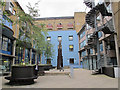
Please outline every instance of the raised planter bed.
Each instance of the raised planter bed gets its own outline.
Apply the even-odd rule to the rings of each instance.
[[[23,66],[19,66],[15,65],[17,66],[12,66],[12,69],[11,76],[7,77],[4,78],[11,81],[10,82],[10,83],[14,83],[23,84],[30,84],[34,83],[34,79],[37,79],[37,76],[35,74],[35,65]]]
[[[48,64],[39,64],[38,67],[38,73],[41,77],[42,76],[45,74],[44,71],[49,71],[47,70],[53,69],[52,65]]]
[[[103,67],[102,70],[103,70],[103,74],[104,74],[111,77],[115,78],[114,69],[114,67]]]
[[[53,68],[51,64],[40,64],[38,65],[40,70],[40,68],[43,68],[45,71]]]

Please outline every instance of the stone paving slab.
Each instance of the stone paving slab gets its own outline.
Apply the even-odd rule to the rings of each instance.
[[[58,75],[54,76],[56,75],[52,76],[51,75],[49,76],[39,76],[38,79],[36,79],[34,84],[30,85],[19,85],[17,86],[13,85],[13,86],[6,84],[9,82],[3,78],[5,77],[2,77],[2,84],[3,88],[118,88],[118,79],[116,78],[112,78],[105,75],[91,75],[91,71],[83,69],[74,69],[74,70],[73,74],[74,72],[73,78],[71,78],[67,75]]]
[[[45,75],[48,75],[46,76],[51,75],[70,75],[70,69],[64,69],[64,72],[62,69],[61,71],[56,69],[52,69],[54,70],[46,71],[45,70]]]

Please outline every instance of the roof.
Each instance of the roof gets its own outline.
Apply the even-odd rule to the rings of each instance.
[[[52,17],[40,18],[33,18],[36,20],[45,20],[58,19],[74,19],[74,17],[72,16],[68,16],[64,17]]]

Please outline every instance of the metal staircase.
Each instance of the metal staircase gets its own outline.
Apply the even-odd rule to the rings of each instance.
[[[92,8],[92,4],[91,0],[84,0],[84,2],[86,5],[87,6],[90,8]]]
[[[97,66],[92,69],[92,75],[93,75],[97,74],[102,73],[102,67],[104,67],[104,57],[103,56],[99,59],[101,60],[97,60],[90,65],[91,67],[91,65],[94,66],[94,65],[92,64],[97,63]]]
[[[105,34],[112,34],[114,33],[114,29],[113,25],[112,21],[113,23],[112,19],[108,21],[106,20],[107,22],[101,26],[99,27],[97,27],[96,17],[100,12],[102,16],[112,16],[112,13],[109,13],[107,10],[107,6],[105,2],[99,4],[99,3],[95,6],[94,2],[93,2],[90,0],[84,0],[84,2],[86,5],[87,6],[92,9],[87,13],[86,18],[86,23],[90,25],[92,27],[96,29],[96,30],[93,34],[88,40],[88,44],[90,47],[94,47],[93,46],[97,48],[97,52],[99,52],[98,49],[99,51],[99,43],[98,32],[101,31]],[[95,62],[97,65],[97,68],[95,68],[92,70],[92,74],[100,73],[100,69],[102,74],[102,67],[104,67],[104,56],[101,56],[100,53],[98,53],[97,57],[99,56],[96,61],[89,66],[91,66],[92,64],[92,67]]]

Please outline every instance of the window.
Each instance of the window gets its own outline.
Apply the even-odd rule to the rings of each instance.
[[[103,49],[103,44],[101,42],[100,46],[100,50],[102,53]]]
[[[58,41],[61,41],[62,40],[62,36],[58,36]]]
[[[63,26],[60,22],[57,26],[58,30],[62,30]]]
[[[12,3],[10,1],[10,4],[9,9],[12,14],[13,8],[14,7]]]
[[[73,45],[69,45],[69,51],[73,51]]]
[[[111,5],[110,3],[107,7],[107,11],[110,13],[112,13]]]
[[[7,51],[11,51],[12,44],[11,40],[4,36],[2,38],[2,50]]]
[[[83,31],[80,35],[80,39],[82,39],[85,35],[85,31]]]
[[[51,39],[51,37],[47,37],[47,41],[50,41]]]
[[[90,49],[90,54],[93,54],[93,49]]]
[[[72,23],[68,23],[67,25],[68,29],[73,29],[73,24]]]
[[[98,32],[98,37],[101,38],[102,36],[102,32]]]
[[[84,41],[80,43],[80,48],[83,48],[86,44],[86,40],[84,40]]]
[[[52,30],[53,28],[52,24],[48,24],[47,27],[48,30]]]
[[[3,41],[2,50],[7,51],[8,51],[8,38],[4,37],[3,36]]]
[[[73,36],[71,36],[73,35],[69,36],[69,41],[73,41]]]
[[[74,58],[70,58],[70,64],[74,64]]]
[[[91,25],[90,27],[87,23],[86,27],[87,29],[91,29]]]
[[[86,55],[86,51],[82,51],[81,53],[81,57],[87,56]]]

